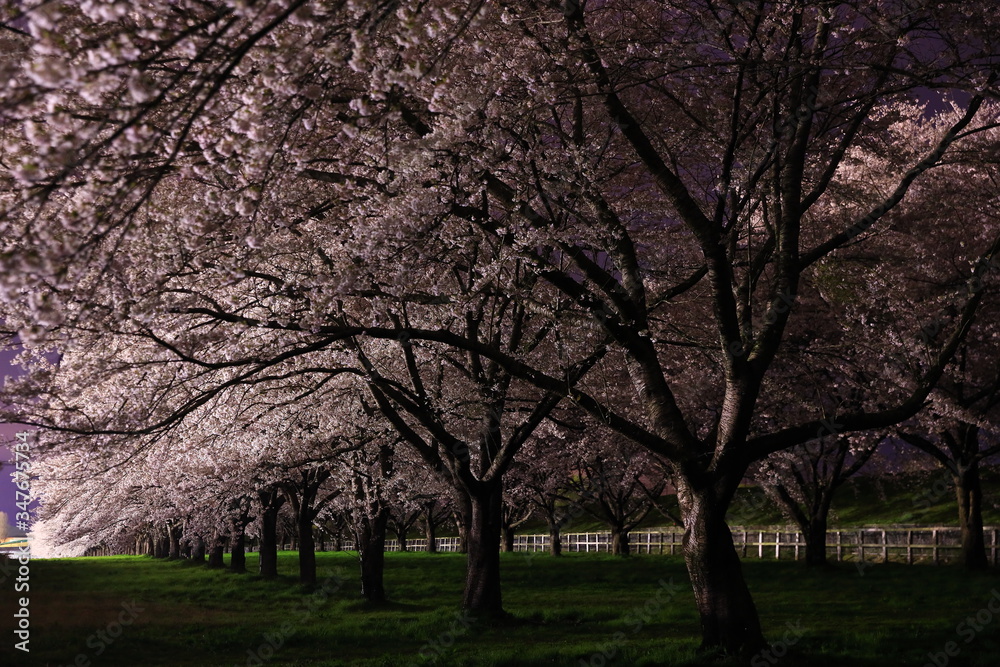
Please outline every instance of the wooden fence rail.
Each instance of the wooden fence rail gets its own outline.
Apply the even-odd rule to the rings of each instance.
[[[937,564],[953,561],[959,557],[961,548],[960,530],[953,527],[912,527],[889,526],[885,527],[830,530],[827,535],[827,556],[835,561],[869,562],[930,562]],[[736,549],[743,558],[800,559],[805,557],[805,542],[800,532],[790,527],[731,527]],[[630,532],[629,537],[631,552],[641,554],[681,554],[683,531],[677,528],[666,528]],[[609,532],[567,533],[560,536],[564,552],[611,552],[611,536]],[[515,535],[514,550],[518,552],[548,552],[550,545],[549,534]],[[985,528],[987,554],[994,565],[1000,564],[1000,526]],[[438,552],[460,552],[460,539],[456,537],[436,538]],[[426,551],[426,539],[416,538],[407,540],[407,549],[411,551]],[[386,539],[386,551],[399,551],[398,540]],[[344,542],[343,549],[352,550],[354,543]]]

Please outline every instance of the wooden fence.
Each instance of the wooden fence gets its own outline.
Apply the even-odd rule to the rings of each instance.
[[[952,527],[923,527],[889,526],[885,527],[833,530],[827,533],[827,555],[831,560],[861,562],[927,562],[938,564],[954,561],[961,554],[960,529]],[[775,559],[800,559],[805,557],[805,543],[800,532],[788,527],[731,527],[736,550],[744,558]],[[681,554],[683,530],[670,527],[630,532],[629,539],[632,554]],[[564,552],[611,552],[611,537],[609,532],[567,533],[560,536]],[[514,550],[518,552],[548,552],[550,544],[549,534],[515,536]],[[994,565],[1000,564],[1000,527],[989,526],[985,530],[987,554]],[[456,552],[460,550],[460,540],[456,537],[436,538],[438,552]],[[407,541],[407,549],[411,551],[425,551],[426,539],[416,538]],[[386,551],[399,551],[398,540],[386,539]],[[353,549],[353,543],[344,542],[343,549]]]

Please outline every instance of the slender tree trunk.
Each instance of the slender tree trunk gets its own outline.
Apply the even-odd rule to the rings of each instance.
[[[973,570],[987,569],[989,564],[986,552],[982,513],[982,490],[977,462],[968,467],[960,470],[957,475],[953,475],[958,505],[963,564],[967,568]]]
[[[299,536],[298,541],[299,569],[300,583],[307,586],[315,584],[317,579],[316,574],[316,562],[315,543],[310,515],[312,511],[302,508],[297,519]]]
[[[379,603],[386,601],[384,583],[384,559],[386,532],[388,523],[388,510],[380,509],[372,516],[366,516],[359,519],[356,539],[361,571],[361,579],[362,595],[368,602]]]
[[[246,573],[246,542],[245,527],[241,524],[234,525],[234,530],[231,542],[231,555],[230,570],[235,573]]]
[[[427,553],[437,553],[436,536],[436,525],[430,512],[425,514],[424,525],[424,532],[427,544],[426,549]]]
[[[621,526],[612,526],[611,536],[612,542],[612,554],[617,556],[628,557],[631,552],[628,531]]]
[[[700,617],[703,650],[722,650],[731,655],[740,655],[747,658],[766,648],[757,610],[743,576],[741,563],[734,546],[730,530],[725,520],[726,509],[738,482],[732,483],[732,489],[721,494],[714,487],[697,488],[685,477],[678,475],[676,482],[685,530],[683,541],[685,560]]]
[[[496,484],[468,496],[471,506],[471,520],[467,540],[468,550],[466,582],[462,605],[467,611],[489,615],[503,615],[501,589],[499,546],[501,534],[501,518],[502,488],[500,484]]]
[[[397,537],[399,552],[407,552],[407,544],[408,530],[404,527],[398,525],[394,532]]]

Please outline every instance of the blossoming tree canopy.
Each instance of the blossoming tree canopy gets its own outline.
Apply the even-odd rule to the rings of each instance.
[[[67,363],[38,369],[11,397],[33,422],[77,431],[150,434],[173,427],[235,386],[279,378],[320,378],[356,371],[354,338],[408,340],[479,354],[543,396],[567,397],[617,432],[669,460],[687,532],[686,553],[706,645],[744,653],[760,649],[764,638],[724,520],[726,505],[751,461],[825,433],[889,427],[916,414],[964,339],[987,290],[956,294],[940,345],[924,356],[902,350],[910,376],[887,397],[870,392],[832,422],[821,399],[778,412],[778,378],[793,378],[796,358],[785,344],[816,312],[832,319],[835,309],[816,300],[849,249],[875,245],[890,223],[911,236],[939,227],[941,211],[909,205],[914,188],[935,180],[956,153],[975,169],[996,119],[997,16],[988,3],[864,2],[783,4],[654,0],[650,1],[386,4],[313,0],[93,2],[7,2],[4,66],[9,82],[0,99],[5,135],[3,214],[4,316],[34,353],[57,347]],[[546,345],[529,349],[463,335],[459,327],[486,294],[505,294],[531,314]],[[997,243],[979,218],[966,229],[946,229],[966,242],[973,265],[965,277],[987,287]],[[95,376],[118,385],[121,400],[96,415],[82,401]],[[846,345],[883,388],[902,366],[882,370]],[[862,337],[863,329],[828,325],[810,331],[816,337]],[[887,276],[910,264],[902,253],[873,259]],[[949,107],[939,115],[917,103],[928,91]],[[513,322],[498,310],[496,332],[512,332]],[[152,376],[157,392],[130,393]],[[903,119],[916,122],[916,136],[898,132]]]

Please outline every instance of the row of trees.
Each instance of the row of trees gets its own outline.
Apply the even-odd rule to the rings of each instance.
[[[236,477],[266,526],[287,500],[303,528],[316,518],[317,505],[349,495],[355,506],[362,563],[379,564],[383,501],[409,461],[454,491],[469,544],[464,607],[485,614],[502,612],[498,548],[505,523],[504,483],[519,461],[530,468],[571,440],[595,454],[610,432],[661,462],[676,493],[705,648],[752,656],[766,644],[724,516],[734,493],[753,465],[812,441],[891,431],[955,463],[964,488],[975,488],[973,470],[987,453],[997,391],[996,200],[998,17],[988,3],[679,1],[344,3],[320,0],[5,3],[2,207],[3,320],[23,344],[26,377],[3,390],[10,419],[44,427],[53,479],[97,464],[124,477],[152,468],[172,477],[166,488],[139,486],[150,523],[176,518],[174,487],[203,498]],[[335,483],[307,461],[347,457],[353,473]],[[273,469],[295,465],[294,493],[274,487]],[[969,493],[966,514],[974,526],[977,497]]]
[[[155,446],[132,454],[127,466],[101,450],[82,457],[78,450],[45,459],[39,469],[38,493],[45,498],[44,517],[66,554],[97,548],[141,552],[164,557],[186,556],[221,567],[224,548],[232,553],[231,569],[244,573],[246,540],[255,539],[261,552],[260,574],[275,577],[277,545],[291,542],[299,553],[301,583],[316,583],[315,536],[333,537],[335,549],[346,537],[360,545],[364,595],[371,601],[383,601],[382,554],[387,533],[394,533],[405,551],[407,537],[418,525],[433,552],[435,537],[445,523],[459,532],[466,552],[470,522],[468,500],[418,460],[386,431],[378,443],[371,433],[332,447],[322,436],[296,442],[290,435],[299,424],[279,421],[274,432],[236,433],[247,429],[206,420],[198,428],[212,430],[206,437],[187,433],[188,446]],[[628,535],[654,508],[665,516],[661,495],[667,483],[662,467],[643,450],[618,443],[584,446],[579,442],[567,442],[558,447],[532,443],[517,459],[505,479],[501,524],[503,540],[493,548],[513,551],[514,530],[529,519],[544,520],[549,528],[552,555],[561,554],[560,533],[584,515],[605,523],[613,534],[614,554],[629,555]]]

